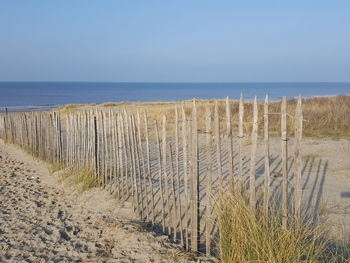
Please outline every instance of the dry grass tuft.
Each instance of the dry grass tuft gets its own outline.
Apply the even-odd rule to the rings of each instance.
[[[178,251],[174,253],[168,254],[166,258],[169,262],[178,262],[189,261],[193,262],[195,259],[195,254],[193,253],[192,252],[179,250],[180,251]]]
[[[68,104],[57,108],[56,110],[63,112],[68,112],[74,109],[76,109],[82,106],[81,104]]]
[[[223,201],[219,204],[218,209],[219,245],[221,261],[225,263],[259,262],[278,263],[291,262],[289,263],[314,262],[347,262],[348,251],[344,250],[334,249],[330,246],[331,242],[327,240],[324,226],[319,225],[317,226],[305,223],[301,225],[292,222],[287,228],[283,228],[281,222],[281,216],[274,212],[265,217],[259,209],[256,213],[252,211],[246,199],[239,194],[233,194],[231,193],[224,196]]]
[[[105,107],[113,107],[121,105],[119,103],[111,102],[108,102],[100,104],[100,106]]]
[[[51,164],[50,163],[48,169],[50,174],[52,175],[53,174],[56,172],[61,170],[65,168],[65,164],[64,166],[63,164],[58,162],[55,162]]]
[[[79,191],[79,192],[83,192],[93,188],[99,186],[98,182],[94,175],[93,169],[89,167],[83,167],[85,168],[81,168],[78,170],[70,169],[66,169],[66,171],[65,172],[60,174],[59,178],[62,183],[64,180],[71,179],[71,182],[77,186]]]
[[[305,121],[303,124],[303,135],[310,137],[320,137],[343,138],[350,136],[350,96],[344,95],[329,97],[316,97],[303,99],[303,113]],[[174,105],[178,105],[180,122],[182,119],[181,102],[134,102],[136,103],[124,102],[116,103],[109,102],[98,105],[102,110],[106,107],[112,107],[116,110],[126,110],[129,112],[147,112],[151,124],[156,119],[161,125],[162,115],[166,116],[167,120],[167,126],[170,132],[174,127]],[[220,119],[222,130],[226,130],[225,117],[225,100],[196,100],[198,117],[198,128],[200,132],[205,130],[205,108],[209,105],[213,114],[215,101],[218,102]],[[253,106],[251,101],[246,101],[244,111],[244,131],[247,136],[251,133],[252,125]],[[270,131],[271,135],[280,135],[280,115],[276,114],[270,114]],[[232,120],[231,118],[234,134],[237,134],[238,123],[238,112],[239,102],[236,100],[231,100]],[[67,105],[57,109],[63,113],[62,118],[64,118],[65,114],[73,110],[80,110],[92,105]],[[287,111],[290,116],[295,116],[296,99],[292,99],[287,102]],[[259,115],[259,133],[262,134],[263,122],[263,101],[258,102]],[[270,113],[280,113],[280,101],[271,101],[269,107]],[[184,101],[186,118],[191,120],[191,113],[192,101]],[[289,136],[294,136],[294,118],[288,118],[288,130]]]
[[[79,170],[75,175],[75,181],[74,179],[75,184],[77,184],[81,191],[82,192],[98,186],[98,183],[94,175],[93,169],[89,168],[91,167],[87,167]]]

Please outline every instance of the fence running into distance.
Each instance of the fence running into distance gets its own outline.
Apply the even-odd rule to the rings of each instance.
[[[287,112],[287,101],[285,97],[281,99],[280,112],[269,112],[269,102],[267,96],[264,102],[262,118],[258,119],[258,103],[256,97],[252,103],[253,110],[252,119],[248,122],[244,116],[245,104],[241,95],[236,115],[238,119],[234,121],[232,117],[233,112],[232,101],[226,98],[225,110],[219,110],[218,101],[210,104],[201,103],[201,114],[198,114],[198,101],[194,100],[175,104],[170,118],[165,116],[157,120],[150,120],[146,111],[138,112],[134,108],[124,109],[118,107],[114,109],[89,108],[62,114],[58,111],[32,112],[3,114],[0,120],[0,134],[4,141],[18,145],[37,157],[52,164],[58,164],[67,169],[79,170],[89,168],[99,184],[106,187],[122,200],[131,200],[135,214],[141,219],[158,226],[175,241],[181,242],[187,250],[205,252],[209,255],[213,253],[217,231],[215,225],[215,204],[222,193],[245,187],[249,194],[249,202],[252,209],[262,205],[263,211],[268,212],[274,200],[278,199],[284,226],[288,223],[288,219],[292,217],[301,218],[301,169],[302,161],[300,151],[302,135],[302,101],[300,96],[296,104],[295,116],[290,116]],[[272,183],[272,175],[269,130],[269,119],[272,114],[277,116],[281,125],[280,133],[281,145],[278,155],[280,159],[280,180],[276,187]],[[291,155],[294,161],[289,169],[287,125],[287,118],[293,118],[293,151]],[[288,185],[293,177],[292,188]],[[247,133],[246,124],[250,127]],[[277,190],[278,195],[273,196]]]

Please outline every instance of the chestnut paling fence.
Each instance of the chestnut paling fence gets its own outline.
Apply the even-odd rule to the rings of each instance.
[[[280,200],[278,209],[281,209],[282,224],[286,226],[290,217],[301,218],[302,187],[301,182],[302,158],[300,153],[302,134],[302,101],[300,96],[296,102],[295,116],[290,116],[287,112],[287,101],[284,96],[281,101],[280,112],[269,112],[269,102],[267,96],[263,104],[263,111],[258,119],[258,102],[256,97],[252,103],[252,119],[245,121],[245,106],[242,95],[239,103],[238,112],[233,112],[232,101],[226,98],[225,109],[220,111],[218,102],[208,103],[201,102],[200,113],[197,100],[175,104],[172,112],[155,120],[149,118],[146,111],[139,112],[132,109],[104,109],[92,108],[71,112],[61,116],[59,111],[12,113],[2,115],[0,121],[0,134],[5,142],[16,144],[40,159],[72,170],[89,169],[100,185],[107,188],[123,201],[127,200],[131,201],[135,213],[140,219],[158,226],[176,242],[181,242],[186,249],[198,252],[215,253],[215,238],[217,234],[215,223],[215,204],[224,192],[246,188],[249,194],[249,203],[252,209],[261,206],[266,214],[275,203],[271,200]],[[271,160],[269,130],[269,121],[271,115],[277,115],[280,123],[280,138],[279,159],[280,183],[274,186],[272,182],[272,171]],[[293,149],[288,150],[287,118],[294,118],[293,127],[289,127],[293,132]],[[293,157],[293,163],[289,166],[289,156]],[[234,120],[233,113],[238,117]]]

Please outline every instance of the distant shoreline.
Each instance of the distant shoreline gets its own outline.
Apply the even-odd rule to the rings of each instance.
[[[52,110],[52,109],[64,107],[68,105],[73,105],[77,107],[75,108],[80,108],[85,107],[90,105],[97,106],[108,107],[108,105],[112,106],[128,105],[129,107],[133,105],[137,106],[142,105],[150,105],[159,104],[157,105],[166,104],[173,104],[177,102],[190,101],[191,99],[187,100],[166,100],[160,101],[156,100],[152,101],[108,101],[97,103],[94,102],[90,103],[77,103],[55,104],[28,105],[18,106],[0,106],[0,113],[6,113],[6,107],[8,112],[22,112],[39,111]],[[303,99],[322,98],[333,98],[339,96],[350,96],[350,91],[349,94],[324,95],[320,95],[307,97],[302,97]],[[219,100],[223,100],[226,98],[215,98],[207,99],[193,98],[199,101]],[[270,99],[270,102],[276,102],[280,101],[280,99]],[[246,103],[252,100],[250,99],[245,99]],[[288,98],[288,100],[292,100],[297,97],[292,98]],[[233,101],[239,101],[236,99],[230,99]]]
[[[228,96],[232,99],[239,99],[242,92],[246,101],[251,100],[256,96],[261,100],[268,94],[271,100],[278,100],[283,96],[290,98],[294,98],[301,94],[304,98],[315,97],[333,96],[336,94],[350,94],[350,82],[284,82],[260,83],[256,82],[252,83],[184,83],[129,83],[89,82],[0,82],[0,108],[17,109],[40,108],[60,106],[68,104],[85,104],[111,102],[141,102],[164,101],[177,101],[190,100],[194,98],[205,100],[210,99],[222,99]]]

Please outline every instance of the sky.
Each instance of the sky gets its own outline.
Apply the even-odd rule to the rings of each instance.
[[[344,0],[263,1],[259,0],[226,1],[190,0],[182,1],[122,0],[61,0],[57,1],[37,0],[0,0],[0,81],[104,81],[127,82],[269,82],[308,81],[350,81],[350,1]]]

